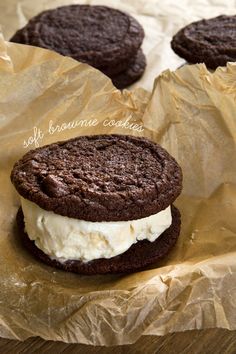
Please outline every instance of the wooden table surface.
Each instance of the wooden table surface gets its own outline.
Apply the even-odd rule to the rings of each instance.
[[[68,344],[60,342],[46,341],[39,338],[33,338],[23,342],[16,341],[5,339],[0,339],[0,354],[7,354],[24,353],[31,354],[40,353],[57,354],[61,353],[92,354],[137,354],[207,354],[236,354],[236,331],[231,331],[219,329],[211,329],[209,330],[193,331],[171,334],[161,337],[145,336],[140,339],[133,345],[129,345],[105,348],[103,347],[95,347],[77,344]]]

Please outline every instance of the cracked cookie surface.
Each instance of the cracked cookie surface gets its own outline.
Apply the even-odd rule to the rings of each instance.
[[[215,69],[219,66],[225,66],[229,62],[236,62],[236,16],[230,16],[222,15],[217,17],[192,23],[181,29],[173,38],[171,44],[172,49],[180,56],[190,63],[194,64],[197,63],[204,63],[210,69]]]
[[[26,26],[16,32],[10,41],[18,43],[27,44],[53,50],[63,55],[71,57],[81,62],[87,63],[100,70],[109,76],[111,76],[126,69],[130,61],[136,54],[142,43],[144,36],[144,32],[142,26],[131,16],[119,10],[103,6],[75,5],[69,5],[50,10],[46,10],[30,20]]]
[[[23,197],[37,204],[42,208],[64,216],[90,221],[122,221],[140,219],[157,213],[171,205],[180,193],[182,188],[182,174],[181,169],[173,157],[169,155],[167,151],[153,142],[143,137],[137,137],[126,135],[93,135],[91,136],[82,136],[66,141],[54,143],[28,152],[15,164],[11,174],[11,180],[19,194]]]

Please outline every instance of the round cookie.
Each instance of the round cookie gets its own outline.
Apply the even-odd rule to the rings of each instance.
[[[146,138],[115,134],[113,135],[104,135],[82,136],[67,141],[54,143],[28,152],[15,165],[11,174],[11,180],[19,194],[44,209],[61,215],[88,221],[123,221],[139,219],[155,214],[171,205],[180,193],[182,188],[182,174],[181,169],[174,158],[170,156],[166,150]]]
[[[69,5],[50,10],[45,11],[30,20],[25,27],[17,31],[15,35],[11,38],[12,42],[27,44],[53,50],[63,55],[71,57],[79,61],[87,63],[99,69],[109,75],[117,73],[125,69],[133,56],[135,56],[142,43],[144,36],[144,31],[140,24],[131,16],[125,13],[115,9],[103,6],[75,5]]]
[[[17,222],[19,231],[19,235],[25,246],[33,255],[44,263],[63,270],[77,273],[90,275],[112,273],[127,273],[134,272],[154,263],[166,256],[174,246],[178,238],[180,231],[180,225],[181,223],[179,210],[172,206],[172,224],[162,235],[158,237],[156,241],[152,242],[145,240],[140,241],[130,247],[127,251],[122,254],[109,259],[99,259],[84,263],[80,261],[75,261],[71,260],[61,263],[52,259],[38,248],[33,241],[30,240],[28,236],[24,231],[24,227],[23,214],[20,208],[17,215]]]
[[[134,83],[135,82],[142,76],[146,66],[146,59],[141,49],[140,48],[136,56],[132,61],[129,67],[124,71],[111,78],[111,79],[113,83],[118,89],[122,89]]]
[[[228,16],[223,15],[206,20],[197,21],[188,25],[179,31],[172,39],[171,46],[175,53],[182,57],[190,63],[205,63],[208,68],[213,70],[220,66],[225,66],[227,62],[232,62],[236,61],[236,16]]]

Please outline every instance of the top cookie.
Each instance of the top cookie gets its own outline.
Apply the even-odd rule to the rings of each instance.
[[[182,186],[182,175],[181,170],[175,159],[168,154],[163,148],[147,139],[124,135],[96,135],[94,136],[82,136],[74,139],[45,146],[28,152],[15,165],[11,174],[11,179],[20,195],[39,205],[43,209],[52,211],[61,215],[91,221],[123,221],[143,218],[156,213],[168,207],[180,194]]]
[[[236,16],[227,16],[223,15],[211,19],[198,21],[190,24],[179,31],[173,38],[171,44],[173,50],[180,56],[190,63],[205,63],[208,68],[213,70],[220,66],[225,66],[227,62],[232,62],[236,61]]]
[[[134,56],[141,45],[144,37],[144,31],[140,24],[132,17],[127,14],[115,9],[103,6],[75,5],[71,5],[45,11],[30,20],[28,24],[23,28],[17,31],[15,35],[11,38],[11,41],[40,47],[53,50],[61,54],[89,64],[105,72],[107,70],[111,73],[113,65],[115,74],[117,65],[119,71],[123,70],[123,66],[127,66],[127,62]]]

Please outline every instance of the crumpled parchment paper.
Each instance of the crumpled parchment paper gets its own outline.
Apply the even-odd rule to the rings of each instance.
[[[236,138],[236,64],[229,64],[227,68],[220,68],[214,73],[208,72],[204,65],[184,66],[175,72],[165,71],[155,81],[152,94],[140,88],[122,93],[114,88],[109,79],[98,71],[88,66],[46,50],[4,42],[2,37],[0,43],[0,234],[0,334],[4,337],[23,340],[32,336],[40,336],[45,339],[100,345],[115,345],[135,342],[141,335],[163,335],[171,332],[216,327],[236,329],[236,217],[236,162],[235,158]],[[184,189],[176,204],[182,213],[182,231],[177,245],[167,258],[144,271],[129,275],[83,276],[63,272],[44,265],[33,258],[18,241],[15,218],[19,203],[19,198],[9,180],[10,171],[15,161],[31,148],[78,135],[112,132],[146,136],[160,143],[177,159],[183,169],[184,179]],[[84,120],[84,124],[69,130],[68,122]],[[96,127],[85,126],[90,119],[98,119]],[[121,123],[133,124],[132,128],[116,127]],[[113,121],[110,128],[104,126],[104,119]],[[19,13],[25,3],[23,0],[17,8]],[[49,124],[55,128],[54,134],[50,134]]]

